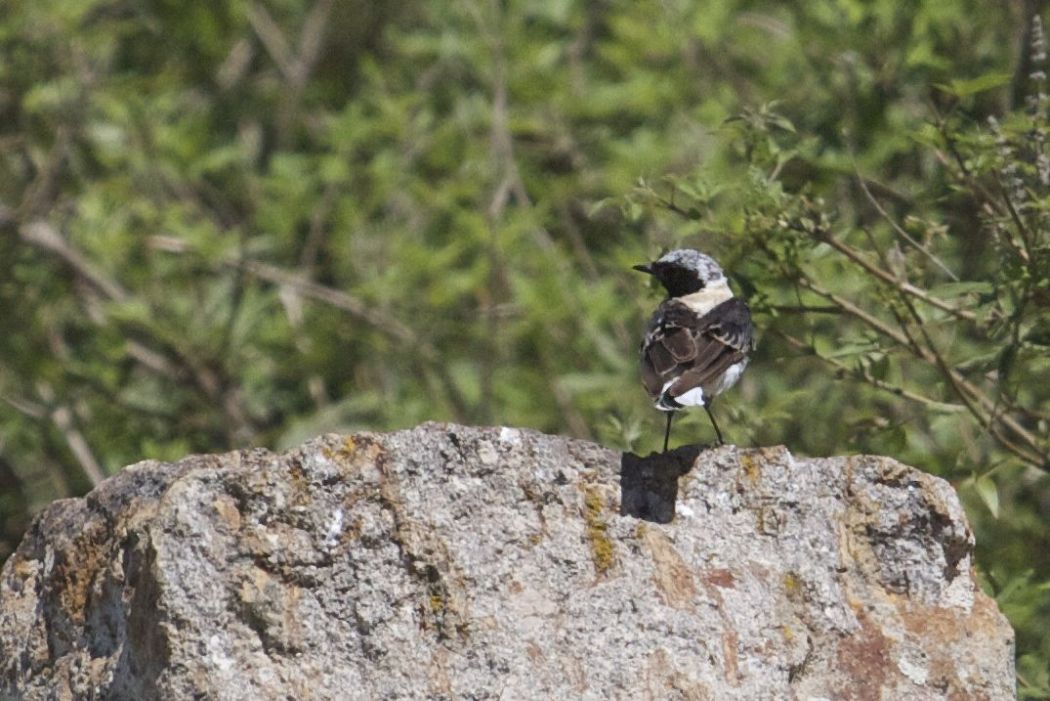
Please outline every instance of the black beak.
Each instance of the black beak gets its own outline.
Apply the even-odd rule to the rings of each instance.
[[[632,269],[645,273],[649,274],[653,274],[652,265],[650,264],[640,264],[632,266]]]

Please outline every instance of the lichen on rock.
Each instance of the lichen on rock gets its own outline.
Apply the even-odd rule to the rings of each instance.
[[[948,483],[881,457],[798,459],[782,448],[684,448],[664,456],[625,456],[589,443],[514,429],[428,424],[397,433],[323,436],[280,456],[261,449],[131,466],[83,498],[56,502],[40,516],[0,574],[0,692],[26,699],[669,698],[728,699],[1005,699],[1013,697],[1013,634],[992,601],[975,585],[972,569],[973,535]]]

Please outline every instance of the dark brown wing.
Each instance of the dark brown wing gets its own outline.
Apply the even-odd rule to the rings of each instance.
[[[673,299],[662,304],[651,321],[642,349],[642,380],[649,394],[656,400],[673,399],[698,386],[705,386],[717,379],[730,367],[745,359],[753,344],[752,331],[749,310],[744,302],[734,298],[722,303],[703,316],[699,316],[689,308]]]

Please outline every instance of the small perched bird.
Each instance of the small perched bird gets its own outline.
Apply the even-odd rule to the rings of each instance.
[[[747,304],[733,296],[723,271],[715,260],[695,250],[679,249],[668,253],[652,263],[634,266],[634,269],[654,276],[666,289],[668,296],[658,307],[650,321],[641,348],[642,381],[657,409],[668,412],[664,446],[667,452],[672,419],[675,411],[686,407],[703,406],[711,421],[720,445],[724,441],[710,408],[712,399],[735,384],[748,363],[748,354],[753,348],[753,328]]]

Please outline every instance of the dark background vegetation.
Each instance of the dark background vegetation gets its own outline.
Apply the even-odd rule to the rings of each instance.
[[[429,419],[527,426],[641,451],[659,446],[662,418],[647,405],[636,374],[636,344],[657,292],[628,267],[673,246],[696,246],[720,259],[755,313],[760,345],[748,374],[715,408],[732,443],[785,445],[802,454],[884,453],[950,480],[960,492],[978,536],[978,573],[1018,631],[1019,691],[1024,698],[1050,698],[1050,490],[1047,431],[1050,414],[1050,171],[1040,2],[842,0],[598,1],[156,0],[8,0],[0,14],[0,560],[9,555],[32,515],[54,498],[79,494],[129,462],[256,445],[284,448],[322,431],[403,428]],[[711,439],[702,413],[675,426],[679,443]]]

